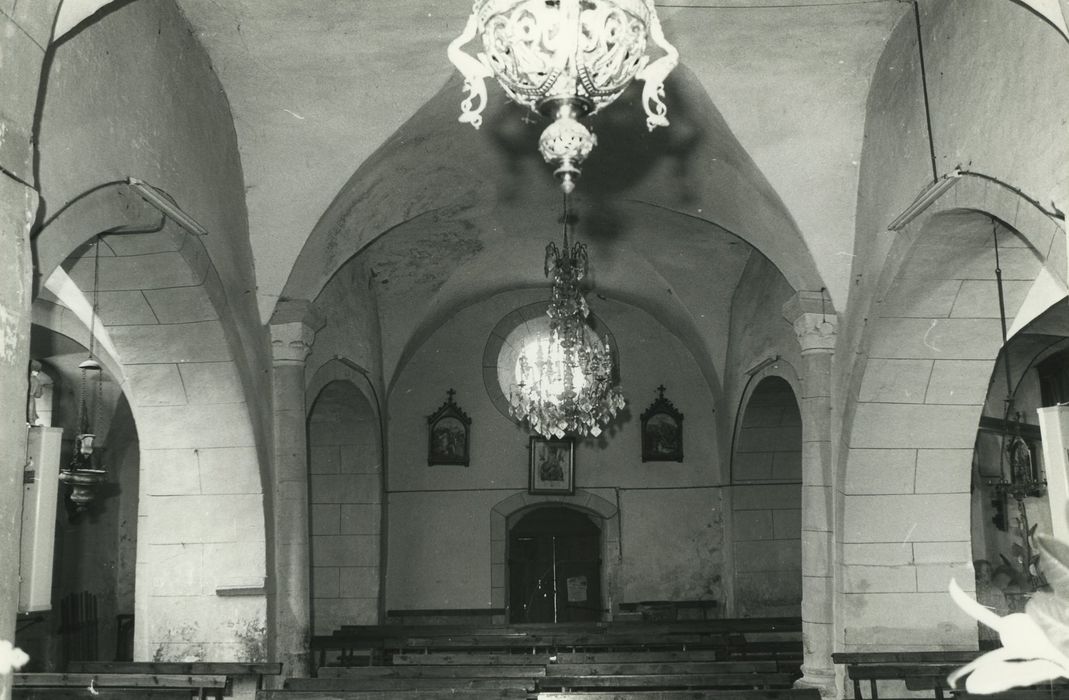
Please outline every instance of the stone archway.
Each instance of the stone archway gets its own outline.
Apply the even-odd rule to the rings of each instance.
[[[601,519],[602,566],[601,575],[604,608],[610,611],[610,617],[617,601],[616,588],[620,558],[620,534],[619,509],[615,504],[591,492],[578,488],[572,496],[531,495],[525,492],[518,492],[496,503],[490,511],[491,555],[491,607],[498,610],[507,609],[507,544],[510,527],[526,512],[541,505],[561,505],[591,514]],[[494,622],[505,622],[505,615],[495,615]]]
[[[1064,288],[1064,235],[1054,235],[1059,227],[993,184],[963,181],[931,215],[900,235],[881,284],[882,292],[869,317],[866,346],[853,375],[845,416],[841,522],[844,642],[847,648],[969,645],[975,643],[975,623],[956,608],[944,591],[952,577],[968,590],[972,589],[969,479],[976,429],[995,359],[1002,344],[996,291],[993,228],[997,231],[1009,319],[1026,312],[1026,301],[1051,286]],[[1033,227],[1016,229],[988,214],[961,205],[980,198],[996,212],[1011,204],[1010,218]]]
[[[379,621],[381,604],[382,494],[382,469],[379,419],[369,401],[345,375],[347,370],[333,361],[316,373],[309,391],[308,434],[312,634],[329,634],[344,624],[374,624]]]
[[[200,241],[176,229],[135,236],[102,236],[99,264],[86,245],[69,254],[57,276],[68,275],[76,295],[92,295],[95,277],[98,292],[97,337],[115,366],[115,375],[129,401],[139,440],[141,470],[135,596],[135,658],[252,660],[266,657],[266,541],[261,456],[242,373],[234,354],[234,327],[219,277]],[[73,325],[89,326],[77,311],[60,315]],[[52,223],[67,229],[71,223],[62,215]],[[46,269],[45,289],[50,288],[53,269]],[[146,244],[156,252],[144,254]]]

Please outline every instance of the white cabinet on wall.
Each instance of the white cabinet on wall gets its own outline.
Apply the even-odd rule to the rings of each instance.
[[[27,458],[23,488],[23,505],[20,556],[20,582],[18,612],[23,613],[51,610],[51,598],[55,521],[56,517],[62,428],[34,426],[28,429]]]

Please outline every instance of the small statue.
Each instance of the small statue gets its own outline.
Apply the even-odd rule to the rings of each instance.
[[[1032,456],[1027,442],[1019,436],[1014,436],[1007,447],[1011,469],[1012,481],[1016,483],[1022,483],[1034,480]]]
[[[42,365],[38,360],[31,360],[30,367],[27,407],[27,423],[32,426],[37,425],[39,416],[38,415],[35,401],[43,395],[43,384],[39,376],[41,371]]]

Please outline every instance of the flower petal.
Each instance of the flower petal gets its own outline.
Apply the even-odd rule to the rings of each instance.
[[[1069,601],[1069,544],[1060,541],[1045,535],[1037,535],[1036,540],[1042,563],[1042,567],[1044,575],[1054,592],[1064,601]]]
[[[947,681],[950,688],[955,688],[958,680],[962,677],[971,674],[981,665],[990,666],[1002,663],[1009,659],[1010,653],[1008,649],[1000,647],[984,654],[975,659],[971,662],[948,675]]]
[[[949,592],[953,601],[966,613],[975,619],[989,627],[998,630],[1001,618],[991,610],[980,604],[974,599],[965,593],[952,577],[949,583]]]
[[[1061,677],[1061,669],[1057,664],[1045,659],[1035,659],[1031,661],[982,663],[970,674],[965,683],[966,689],[969,693],[984,694],[998,693],[1013,688],[1031,685]]]
[[[1065,673],[1069,676],[1069,603],[1060,597],[1046,592],[1036,592],[1032,596],[1025,608],[1026,614],[1036,622],[1043,631],[1047,639],[1059,654],[1060,658],[1053,659],[1065,667]]]

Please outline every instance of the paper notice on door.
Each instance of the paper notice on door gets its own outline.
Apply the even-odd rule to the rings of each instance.
[[[566,582],[567,588],[567,600],[572,603],[585,602],[587,599],[587,591],[588,585],[586,576],[578,576],[576,577],[569,577]]]

